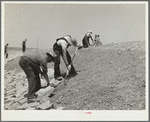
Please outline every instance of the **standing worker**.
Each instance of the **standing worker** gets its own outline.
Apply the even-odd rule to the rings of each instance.
[[[90,29],[85,35],[82,41],[84,49],[85,48],[89,47],[89,45],[91,45],[89,41],[90,38],[93,42],[94,43],[92,36],[92,31]]]
[[[25,52],[26,48],[26,43],[27,39],[25,39],[22,43],[22,52]]]
[[[54,62],[54,58],[51,54],[47,53],[41,54],[37,52],[30,52],[30,54],[26,54],[22,56],[21,57],[19,61],[19,64],[20,66],[24,71],[27,76],[28,82],[28,94],[24,96],[27,97],[29,103],[31,98],[32,99],[37,98],[37,95],[35,94],[41,87],[41,83],[40,79],[39,74],[45,78],[47,82],[47,86],[49,86],[49,81],[47,73],[48,69],[47,71],[47,63],[52,62]]]
[[[5,57],[8,58],[8,44],[9,46],[8,42],[5,46],[4,53]]]
[[[56,80],[62,80],[61,74],[60,71],[60,66],[59,68],[60,62],[60,55],[61,55],[64,61],[65,65],[66,65],[68,70],[69,70],[69,75],[73,75],[77,73],[76,72],[74,67],[71,63],[70,65],[71,61],[71,57],[68,51],[67,52],[68,47],[74,45],[72,46],[78,47],[80,46],[76,39],[77,38],[72,37],[69,35],[65,36],[61,38],[58,38],[54,44],[53,47],[53,51],[54,51],[56,55],[55,57],[54,70],[54,76]]]

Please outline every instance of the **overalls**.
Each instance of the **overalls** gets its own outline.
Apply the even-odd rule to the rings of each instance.
[[[86,48],[90,45],[89,40],[90,36],[89,38],[87,35],[86,33],[82,41],[84,49],[85,48]]]
[[[53,46],[53,50],[56,54],[54,65],[54,75],[55,79],[56,79],[61,76],[60,69],[59,64],[60,66],[60,54],[63,58],[62,47],[57,44],[57,40],[58,41],[61,39],[65,40],[68,44],[68,48],[69,47],[69,43],[68,42],[65,38],[61,37],[63,38],[58,38]],[[71,57],[68,51],[66,49],[66,55],[69,65],[71,62]],[[74,74],[75,73],[75,69],[73,65],[71,63],[71,69],[69,73],[70,74]]]

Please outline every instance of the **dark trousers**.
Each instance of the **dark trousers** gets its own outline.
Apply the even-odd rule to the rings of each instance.
[[[4,53],[6,58],[8,58],[8,52],[7,51]]]
[[[25,52],[26,46],[23,46],[22,48],[22,52]]]
[[[55,43],[53,47],[53,51],[56,53],[54,65],[54,77],[56,78],[60,76],[61,76],[60,69],[59,64],[60,66],[60,56],[62,56],[63,58],[62,49],[61,47],[56,44],[58,43]],[[66,55],[69,65],[71,62],[71,57],[67,50],[66,51]],[[74,74],[75,73],[75,69],[73,65],[71,63],[71,69],[69,73],[70,74]]]
[[[22,56],[19,61],[19,64],[20,66],[24,71],[27,77],[28,81],[28,93],[27,97],[30,98],[32,98],[35,93],[41,88],[41,84],[39,74],[39,72],[34,68],[30,65],[30,62],[26,57]]]
[[[89,40],[88,38],[84,37],[82,41],[84,49],[85,48],[86,48],[90,45]]]

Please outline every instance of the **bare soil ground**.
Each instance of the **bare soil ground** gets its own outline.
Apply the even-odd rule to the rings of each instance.
[[[145,92],[146,88],[145,77],[145,41],[136,41],[134,42],[129,42],[116,44],[112,44],[100,46],[92,46],[88,48],[83,48],[78,51],[73,63],[74,66],[78,73],[77,75],[68,80],[67,85],[63,87],[63,84],[58,85],[56,88],[53,96],[51,96],[51,101],[55,106],[59,107],[64,107],[65,110],[145,110],[145,96],[146,96]],[[19,56],[7,63],[5,67],[5,71],[7,71],[15,69],[16,74],[22,72],[22,69],[18,66]],[[61,72],[64,73],[66,72],[66,67],[61,59]],[[69,51],[72,56],[74,54],[75,48],[70,48]],[[48,67],[53,69],[53,64],[49,64]]]

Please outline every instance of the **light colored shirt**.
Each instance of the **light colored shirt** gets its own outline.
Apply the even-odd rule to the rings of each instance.
[[[91,37],[92,35],[92,34],[88,32],[86,35],[87,37]]]
[[[32,65],[33,66],[36,68],[37,68],[38,71],[41,65],[42,70],[41,68],[40,70],[41,70],[44,72],[42,73],[47,73],[47,59],[46,61],[47,57],[46,53],[41,53],[33,51],[34,52],[30,52],[29,54],[29,52],[24,54],[24,56],[28,58],[30,61],[30,62]]]
[[[71,43],[71,38],[69,36],[64,36],[63,38],[65,38],[67,40],[67,42],[63,39],[58,40],[57,43],[59,46],[61,46],[63,50],[67,50],[67,48],[73,44]],[[67,43],[67,42],[69,42]]]

